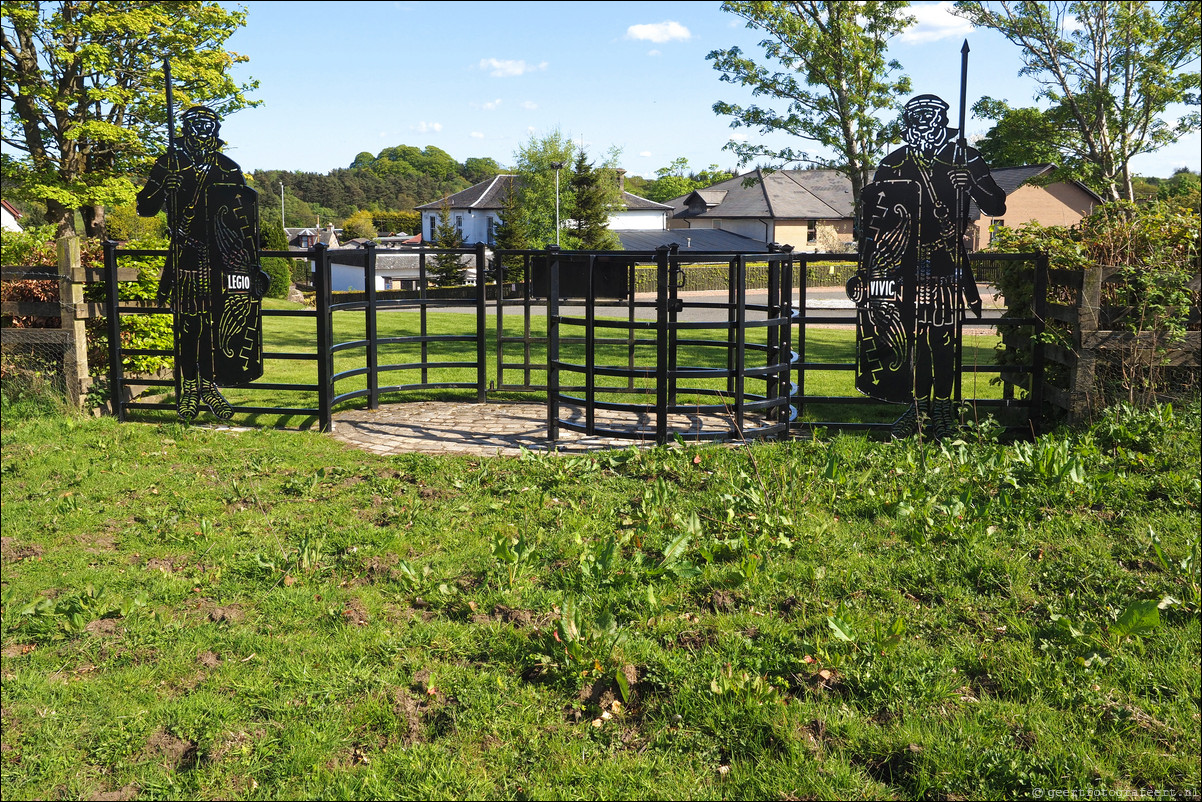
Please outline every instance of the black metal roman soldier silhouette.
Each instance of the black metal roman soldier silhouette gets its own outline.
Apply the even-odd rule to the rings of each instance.
[[[999,216],[1005,213],[1005,192],[995,183],[981,154],[967,145],[964,135],[964,89],[962,85],[960,130],[948,129],[948,104],[929,93],[912,98],[903,108],[904,145],[886,156],[861,194],[860,254],[857,275],[848,282],[847,293],[857,304],[857,389],[874,398],[908,405],[892,427],[893,437],[907,437],[917,432],[928,415],[937,438],[953,433],[959,420],[953,402],[960,344],[960,323],[966,306],[981,317],[981,301],[968,264],[964,238],[969,197],[986,215]],[[967,46],[965,42],[963,66],[966,72]]]
[[[173,314],[178,416],[186,422],[196,417],[203,402],[219,419],[228,420],[234,412],[217,387],[246,384],[262,375],[261,299],[270,281],[259,265],[257,193],[248,187],[238,165],[220,152],[219,119],[211,109],[197,105],[182,114],[182,144],[177,148],[171,135],[168,152],[156,160],[145,187],[137,195],[138,214],[150,217],[166,209],[171,242],[167,263],[160,282],[159,301],[170,305]]]

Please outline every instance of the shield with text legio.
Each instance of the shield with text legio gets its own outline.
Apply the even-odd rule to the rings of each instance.
[[[913,396],[912,348],[915,329],[915,276],[918,252],[918,221],[921,216],[921,193],[918,184],[907,179],[869,183],[861,193],[861,238],[857,273],[847,284],[847,294],[857,304],[856,388],[867,396],[888,402],[909,403]]]
[[[257,193],[248,187],[232,185],[215,185],[208,190],[207,205],[210,216],[214,284],[213,289],[213,349],[214,381],[221,386],[247,385],[263,374],[262,322],[261,300],[270,282],[269,276],[262,270],[258,255],[259,234]]]

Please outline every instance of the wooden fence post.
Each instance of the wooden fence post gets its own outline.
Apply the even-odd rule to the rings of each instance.
[[[87,341],[85,324],[86,312],[83,295],[83,285],[86,279],[81,263],[79,239],[73,235],[68,235],[56,241],[61,313],[61,327],[65,334],[63,361],[64,385],[67,398],[74,406],[82,406],[91,381],[89,375],[87,359]]]
[[[1084,419],[1090,412],[1095,392],[1095,381],[1097,354],[1092,342],[1098,330],[1103,268],[1097,266],[1083,271],[1081,287],[1078,295],[1077,320],[1073,335],[1073,347],[1076,357],[1070,368],[1068,390],[1070,394],[1068,411],[1070,420],[1077,421]]]

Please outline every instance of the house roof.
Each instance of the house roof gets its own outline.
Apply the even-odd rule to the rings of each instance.
[[[417,211],[437,211],[446,203],[453,209],[486,210],[501,210],[503,196],[517,176],[509,174],[501,174],[459,192],[433,202],[416,207]]]
[[[834,170],[780,170],[769,172],[757,168],[754,172],[735,177],[669,201],[675,218],[716,218],[835,219],[852,217],[854,206],[850,183],[844,175]]]
[[[766,243],[719,229],[673,229],[671,230],[614,230],[625,250],[640,251],[650,251],[662,246],[677,245],[682,252],[693,251],[720,252],[749,252],[764,253],[769,250]]]
[[[1052,163],[1042,163],[1044,164],[994,168],[990,171],[994,180],[998,185],[1008,196],[1025,184],[1037,178],[1049,175],[1057,166]],[[1076,186],[1085,193],[1096,203],[1104,203],[1103,199],[1087,186],[1079,181],[1073,180],[1064,183]],[[970,200],[969,207],[969,219],[977,219],[982,215],[975,202]]]
[[[451,209],[464,209],[472,211],[498,211],[502,209],[502,200],[505,194],[518,176],[510,174],[502,174],[439,200],[416,207],[417,211],[436,211],[442,208],[444,203],[448,203]],[[627,210],[647,210],[668,211],[672,208],[622,190],[621,199]]]

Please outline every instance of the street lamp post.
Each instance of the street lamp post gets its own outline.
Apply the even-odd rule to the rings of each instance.
[[[282,181],[280,182],[281,198],[281,229],[285,228],[284,207],[284,185]]]
[[[565,166],[564,162],[558,161],[551,163],[551,167],[555,169],[556,205],[556,246],[560,246],[560,200],[559,177],[559,171]]]

